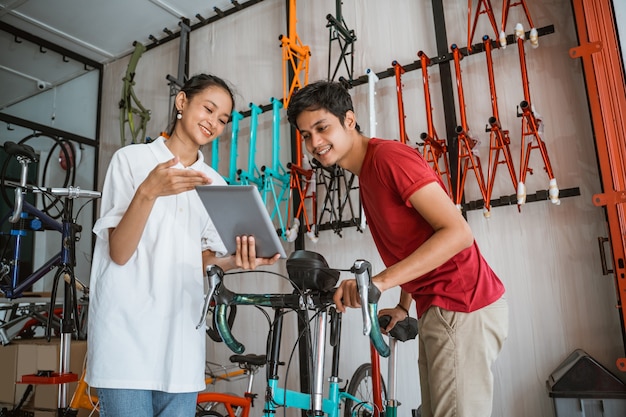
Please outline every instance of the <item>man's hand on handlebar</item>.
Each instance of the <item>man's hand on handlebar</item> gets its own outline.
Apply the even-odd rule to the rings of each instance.
[[[355,308],[361,308],[360,296],[358,290],[357,284],[355,279],[348,279],[341,282],[339,286],[336,290],[333,299],[337,310],[343,313],[346,311],[346,307]],[[375,285],[382,294],[381,287],[374,282],[370,285]]]
[[[378,316],[380,317],[386,315],[390,317],[390,321],[385,328],[381,328],[381,332],[384,334],[388,334],[394,327],[397,323],[402,321],[408,316],[405,310],[401,309],[401,308],[397,306],[392,308],[383,309],[379,311]]]

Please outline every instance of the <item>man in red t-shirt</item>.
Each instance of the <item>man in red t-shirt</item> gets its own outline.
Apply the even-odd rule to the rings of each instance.
[[[304,87],[291,98],[287,113],[290,123],[299,130],[309,153],[325,167],[336,165],[358,175],[361,201],[376,246],[387,269],[373,277],[373,282],[381,292],[397,286],[402,287],[398,306],[379,312],[393,317],[385,332],[407,316],[413,299],[419,321],[419,365],[423,417],[487,417],[491,415],[493,395],[493,376],[491,368],[508,334],[508,306],[504,297],[504,286],[482,256],[467,222],[451,200],[441,179],[417,150],[399,142],[365,137],[359,130],[350,95],[340,83],[320,81]],[[346,307],[360,307],[355,280],[343,280],[333,297],[338,310],[344,312]]]

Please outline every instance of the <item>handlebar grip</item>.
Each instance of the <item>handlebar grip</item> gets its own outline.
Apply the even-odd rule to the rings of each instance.
[[[385,357],[389,357],[391,352],[390,348],[383,338],[378,319],[377,307],[377,303],[369,303],[368,306],[368,313],[371,320],[372,326],[370,333],[370,340],[372,344],[378,352],[380,356]]]
[[[245,351],[245,346],[234,338],[228,324],[227,315],[227,304],[217,304],[214,311],[215,317],[215,321],[218,332],[220,336],[229,349],[235,353],[240,354]]]

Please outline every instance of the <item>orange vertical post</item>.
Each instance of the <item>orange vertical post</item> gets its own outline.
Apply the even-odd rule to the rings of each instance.
[[[583,67],[600,169],[603,192],[592,197],[594,205],[605,208],[609,232],[609,241],[611,246],[612,270],[607,269],[603,258],[603,269],[605,274],[614,273],[617,296],[617,306],[622,326],[622,335],[626,344],[625,328],[626,318],[623,301],[626,297],[626,236],[623,231],[626,227],[626,86],[622,59],[620,56],[612,4],[611,0],[572,0],[580,46],[570,49],[570,57],[581,58]],[[626,373],[626,357],[616,359],[617,368]],[[601,252],[604,257],[603,241],[599,239]]]

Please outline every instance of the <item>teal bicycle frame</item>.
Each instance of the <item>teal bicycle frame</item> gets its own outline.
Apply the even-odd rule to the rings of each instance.
[[[232,111],[232,124],[231,141],[231,145],[229,169],[229,173],[228,178],[225,178],[230,185],[234,185],[239,183],[237,176],[238,143],[239,127],[239,122],[243,119],[243,115],[236,111]]]
[[[253,103],[249,103],[249,107],[251,108],[250,133],[250,145],[248,159],[248,165],[247,170],[239,169],[237,173],[239,180],[242,185],[249,185],[253,184],[257,186],[260,191],[263,189],[263,184],[264,180],[255,163],[256,155],[256,150],[258,121],[258,117],[263,111],[260,107]]]
[[[264,166],[260,167],[264,178],[264,183],[262,193],[262,197],[264,202],[270,211],[270,217],[273,221],[277,216],[282,239],[287,239],[286,222],[288,211],[290,183],[291,176],[281,164],[279,160],[280,150],[280,111],[283,107],[282,102],[273,97],[270,100],[272,104],[273,117],[272,122],[273,126],[272,141],[272,167]],[[271,194],[273,207],[270,207],[267,198],[267,194]],[[284,217],[281,212],[281,208],[284,208]]]

